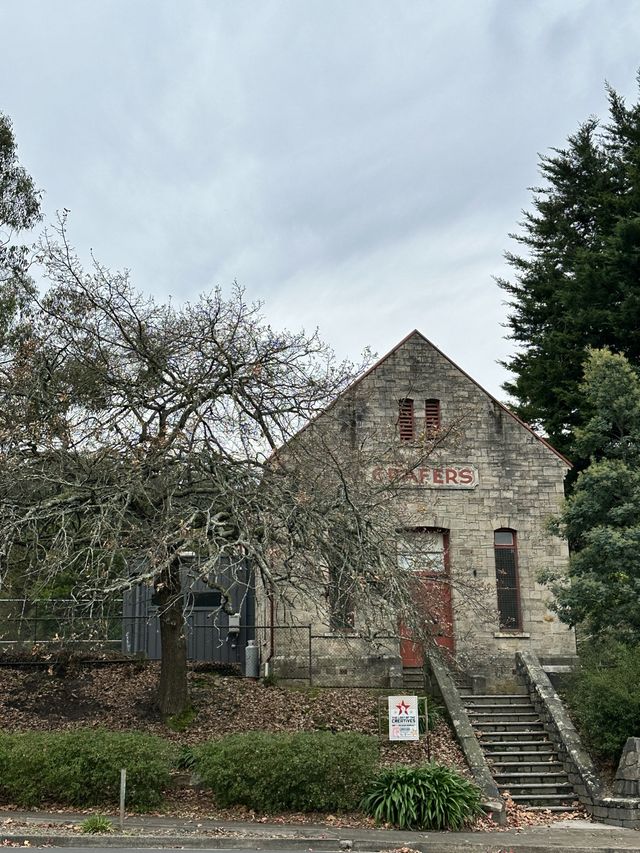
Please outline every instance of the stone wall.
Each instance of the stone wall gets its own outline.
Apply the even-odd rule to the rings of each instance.
[[[536,581],[542,569],[565,569],[569,557],[565,542],[547,532],[546,521],[560,509],[567,462],[497,402],[419,333],[413,333],[374,367],[316,423],[330,422],[329,426],[360,447],[366,447],[375,463],[363,476],[385,478],[393,468],[388,451],[393,446],[396,459],[404,453],[409,458],[434,445],[420,470],[403,484],[399,499],[407,527],[446,530],[456,655],[460,668],[484,677],[492,688],[512,680],[514,652],[530,650],[545,656],[575,656],[575,636],[548,607],[550,592]],[[516,531],[522,630],[501,630],[498,621],[494,531],[504,527]],[[323,578],[319,577],[318,591],[301,600],[294,611],[276,611],[271,618],[309,625],[317,635],[328,631],[329,617],[322,595]],[[399,399],[413,398],[416,412],[416,442],[400,442],[397,428]],[[441,430],[436,436],[425,431],[424,406],[427,399],[440,400]],[[386,626],[391,634],[397,630],[397,617],[392,613]],[[355,632],[364,615],[356,609]]]
[[[483,806],[498,824],[504,825],[506,821],[506,809],[504,801],[494,780],[481,747],[472,726],[456,685],[449,671],[435,655],[430,655],[429,662],[430,686],[432,691],[442,699],[457,739],[462,749],[475,782],[482,792]]]
[[[640,830],[640,798],[628,796],[608,796],[604,790],[595,767],[552,684],[535,655],[528,653],[519,653],[516,660],[517,672],[526,684],[531,699],[557,749],[559,757],[580,801],[593,816],[604,823]],[[619,781],[634,781],[636,792],[638,783],[638,754],[637,747],[628,743],[624,754],[616,778],[619,791]],[[640,743],[637,737],[629,740]]]
[[[546,568],[564,569],[568,559],[567,543],[547,533],[546,522],[560,508],[567,463],[417,332],[383,360],[358,386],[358,438],[378,440],[382,451],[390,428],[396,428],[399,398],[414,398],[419,430],[422,401],[433,398],[440,399],[442,428],[448,432],[447,438],[428,460],[433,469],[464,463],[477,469],[477,485],[472,488],[451,488],[407,483],[405,502],[411,524],[449,530],[449,553],[453,584],[453,614],[458,656],[468,657],[469,668],[489,676],[501,667],[512,669],[514,652],[532,650],[541,655],[575,655],[574,633],[558,621],[557,616],[548,609],[549,590],[537,583],[537,573]],[[523,624],[521,632],[501,631],[498,625],[493,531],[501,527],[516,530]]]
[[[614,784],[614,792],[621,797],[632,797],[636,798],[640,797],[640,737],[629,737],[624,747],[616,774]]]

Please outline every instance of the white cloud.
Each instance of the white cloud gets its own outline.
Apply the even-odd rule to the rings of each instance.
[[[91,246],[107,265],[131,268],[136,284],[163,297],[193,298],[199,290],[238,279],[252,298],[266,298],[269,317],[292,326],[317,326],[340,353],[355,354],[367,344],[382,352],[416,326],[496,394],[505,375],[494,361],[507,355],[502,295],[490,278],[504,271],[502,254],[536,177],[536,154],[558,144],[592,113],[605,114],[604,78],[634,99],[640,20],[634,0],[618,0],[614,11],[597,0],[537,0],[523,5],[504,0],[474,4],[461,0],[445,5],[412,0],[345,3],[341,0],[213,3],[203,0],[105,0],[91,4],[78,0],[28,0],[4,8],[0,76],[9,82],[1,108],[13,117],[22,159],[45,190],[48,216],[58,207],[72,208],[71,234],[83,256]]]

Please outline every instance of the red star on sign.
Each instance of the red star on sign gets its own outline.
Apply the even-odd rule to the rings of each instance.
[[[399,715],[403,714],[408,714],[409,708],[410,706],[402,700],[401,703],[397,704],[396,707]]]

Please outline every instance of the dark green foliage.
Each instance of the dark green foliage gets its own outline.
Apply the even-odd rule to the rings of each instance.
[[[577,446],[582,454],[592,458],[591,465],[580,474],[555,526],[556,530],[567,538],[572,548],[569,577],[549,571],[542,579],[550,583],[555,596],[555,608],[563,621],[571,625],[583,623],[592,636],[606,636],[614,632],[617,639],[632,643],[640,642],[640,379],[625,357],[606,350],[594,350],[589,353],[582,392],[584,409],[589,415],[584,427],[576,432]]]
[[[574,430],[583,423],[580,390],[586,347],[608,347],[636,361],[640,358],[640,104],[628,107],[617,93],[609,88],[609,124],[602,126],[592,118],[568,139],[566,146],[540,158],[541,187],[535,187],[531,211],[525,214],[518,234],[513,235],[523,254],[508,253],[506,257],[513,270],[512,279],[497,281],[510,297],[509,335],[518,345],[518,352],[505,364],[516,376],[503,387],[517,400],[516,412],[529,422],[542,427],[556,447],[576,461],[587,461],[579,456],[574,441]]]
[[[328,811],[356,809],[365,788],[374,775],[378,757],[378,746],[376,738],[354,733],[307,732],[273,734],[261,732],[251,732],[229,736],[196,749],[198,771],[206,786],[212,789],[220,806],[243,805],[261,811]]]
[[[444,716],[444,707],[429,697],[425,699],[419,699],[419,713],[420,711],[419,727],[420,733],[424,735],[424,703],[427,702],[427,721],[429,731],[433,731],[438,723]]]
[[[0,340],[3,340],[20,302],[19,291],[15,286],[25,276],[27,268],[27,254],[24,247],[11,245],[7,238],[13,234],[31,228],[40,218],[40,194],[35,188],[32,178],[20,164],[17,157],[17,148],[10,119],[0,112],[0,285]]]
[[[637,735],[640,731],[640,646],[629,647],[611,641],[605,644],[591,645],[585,649],[581,649],[581,667],[572,677],[566,696],[572,715],[588,747],[599,757],[617,762],[628,737]]]
[[[185,771],[190,771],[195,768],[197,761],[193,747],[186,745],[181,745],[179,753],[176,762],[177,769]]]
[[[369,787],[362,801],[362,809],[380,823],[387,823],[399,828],[409,830],[459,830],[481,813],[480,794],[478,788],[448,767],[431,763],[417,767],[397,766],[384,769]]]
[[[54,733],[30,732],[0,735],[0,790],[4,799],[27,808],[49,801],[75,806],[88,806],[119,802],[120,768],[127,769],[127,806],[144,810],[156,807],[161,803],[163,789],[168,786],[175,755],[175,747],[157,736],[140,733],[113,733],[101,730],[79,730],[74,732]]]

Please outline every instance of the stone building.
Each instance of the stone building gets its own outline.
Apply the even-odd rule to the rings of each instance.
[[[428,563],[420,566],[433,611],[433,599],[437,597],[437,642],[448,650],[466,671],[491,677],[512,671],[515,652],[531,650],[544,659],[575,656],[575,636],[548,608],[550,592],[536,581],[540,570],[564,568],[569,558],[566,543],[547,532],[546,521],[558,511],[569,462],[418,332],[412,332],[356,382],[333,407],[356,400],[355,432],[391,436],[400,452],[432,439],[430,455],[404,474],[401,495],[407,521],[397,559],[409,559],[403,549],[428,537]],[[336,631],[329,599],[325,614],[304,610],[292,615],[299,625],[309,624],[318,649],[313,660],[318,681],[331,682],[331,656],[335,657],[333,674],[360,675],[360,682],[396,686],[398,672],[421,664],[423,649],[408,636],[372,651],[357,636],[357,601],[350,645],[351,655],[344,654],[344,642],[331,644],[332,637],[345,631]],[[274,631],[263,639],[263,660],[286,677],[295,656]],[[399,468],[382,455],[366,474],[376,481],[394,480]],[[261,624],[282,622],[282,618],[257,597]],[[468,590],[477,589],[475,603]]]

